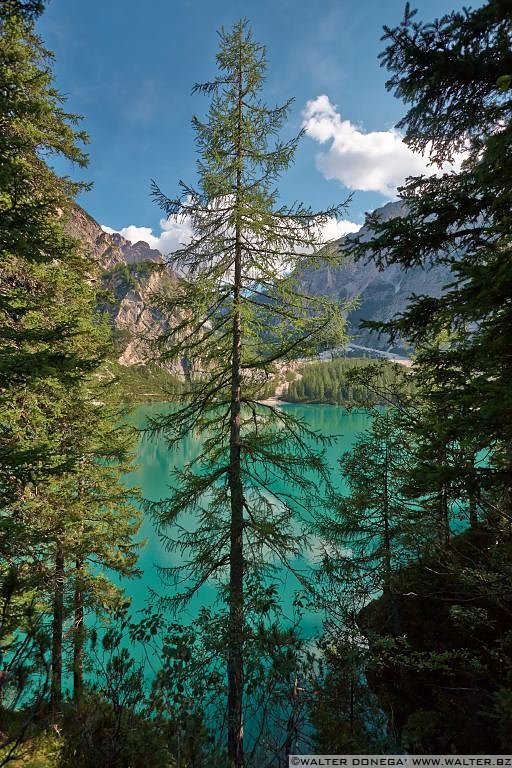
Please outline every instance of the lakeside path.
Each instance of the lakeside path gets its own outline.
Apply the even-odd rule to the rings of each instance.
[[[350,343],[347,345],[347,349],[358,350],[366,352],[370,352],[376,354],[378,357],[386,359],[394,363],[401,364],[407,367],[412,367],[413,363],[409,358],[401,356],[395,356],[393,353]]]
[[[282,398],[288,388],[288,382],[277,385],[274,395],[268,398],[258,401],[260,404],[272,406],[287,404],[288,402]],[[301,374],[296,371],[296,378],[299,379],[301,378]]]
[[[292,405],[296,405],[299,403],[293,403],[277,397],[278,396],[275,396],[261,400],[255,401],[259,404],[273,406],[284,405],[288,404]]]

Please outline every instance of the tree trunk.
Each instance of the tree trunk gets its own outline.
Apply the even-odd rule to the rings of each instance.
[[[476,497],[472,491],[469,500],[469,512],[470,528],[474,529],[478,528],[478,519],[477,502]]]
[[[385,442],[383,486],[383,511],[384,533],[384,567],[383,590],[385,594],[390,594],[391,572],[391,539],[389,515],[389,500],[388,477],[388,442],[386,437]]]
[[[395,636],[399,635],[401,631],[401,626],[397,596],[391,587],[392,577],[392,538],[390,520],[389,497],[389,446],[388,437],[386,434],[385,443],[383,489],[383,507],[384,529],[384,568],[383,591],[384,596],[387,597],[390,613],[392,631]]]
[[[54,721],[60,712],[62,697],[62,664],[63,644],[62,640],[63,634],[64,587],[64,553],[61,541],[57,539],[56,546],[55,561],[54,584],[53,613],[52,658],[51,697],[51,714]]]
[[[84,633],[84,613],[83,590],[82,578],[83,576],[83,561],[77,557],[75,567],[74,619],[73,652],[73,699],[76,704],[80,702],[83,692],[83,655]]]
[[[231,525],[230,529],[229,620],[228,677],[228,756],[234,768],[242,768],[244,760],[243,751],[243,635],[244,619],[243,586],[244,565],[243,556],[243,491],[241,473],[241,448],[240,437],[241,415],[241,362],[242,346],[241,323],[242,252],[240,215],[237,209],[235,227],[235,250],[233,304],[231,391],[230,436],[230,456],[229,479]],[[238,198],[241,187],[242,75],[242,57],[240,52],[238,79],[238,124],[237,155],[239,160],[236,181]]]
[[[243,735],[242,712],[243,686],[243,639],[242,635],[244,621],[243,598],[243,491],[241,479],[240,444],[240,398],[241,394],[240,371],[241,338],[240,329],[240,315],[237,309],[234,318],[231,419],[229,484],[231,508],[229,593],[230,597],[228,679],[228,746],[229,756],[236,768],[243,766]]]
[[[474,451],[467,451],[465,454],[466,457],[468,477],[472,479],[468,483],[469,519],[470,528],[474,530],[479,527],[478,514],[478,510],[477,491],[475,487],[475,466],[476,456]]]
[[[240,353],[239,312],[234,318],[234,329],[238,330],[233,339],[233,364],[230,443],[230,464],[229,481],[231,508],[230,552],[230,582],[229,586],[230,600],[228,680],[228,738],[229,756],[236,768],[243,766],[243,736],[242,713],[243,683],[243,658],[242,637],[244,617],[243,604],[243,492],[241,478],[240,449],[240,374],[239,365]]]
[[[450,525],[449,520],[448,497],[448,493],[445,485],[443,484],[440,494],[439,499],[441,534],[441,541],[444,548],[448,549],[450,545]]]
[[[289,762],[289,756],[297,753],[298,749],[299,723],[298,724],[299,695],[298,676],[296,675],[291,692],[290,701],[291,709],[286,728],[286,738],[284,746],[283,764],[283,768],[288,768]]]
[[[350,745],[351,755],[355,747],[355,741],[354,737],[355,733],[355,687],[354,674],[351,670],[350,679],[350,711],[349,715],[350,731]]]

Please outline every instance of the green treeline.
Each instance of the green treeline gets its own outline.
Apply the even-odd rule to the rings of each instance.
[[[122,365],[111,359],[105,369],[105,376],[111,381],[115,381],[119,389],[119,397],[124,403],[137,404],[148,402],[165,402],[171,393],[175,394],[186,390],[186,384],[179,378],[171,374],[161,367],[152,364],[126,366]],[[118,341],[116,336],[114,342]]]
[[[404,378],[396,364],[388,363],[376,363],[363,358],[348,358],[340,357],[332,360],[304,365],[299,371],[299,377],[291,381],[284,396],[289,402],[326,403],[345,405],[351,403],[389,404],[393,402],[398,378],[403,386]],[[360,375],[367,369],[377,366],[379,371],[378,375],[372,377],[372,387],[370,388],[368,378]],[[412,377],[408,389],[412,391]]]
[[[161,270],[162,266],[150,260],[146,260],[132,264],[128,264],[124,262],[115,265],[109,270],[102,271],[102,279],[105,281],[114,281],[114,283],[120,282],[125,288],[128,287],[136,289],[138,287],[140,278],[146,277],[157,271]]]

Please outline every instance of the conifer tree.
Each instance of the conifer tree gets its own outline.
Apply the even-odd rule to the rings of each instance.
[[[359,436],[353,448],[344,454],[340,461],[342,476],[348,492],[340,497],[335,520],[330,514],[320,522],[318,528],[329,549],[324,565],[325,577],[333,583],[338,582],[342,600],[351,592],[355,593],[361,606],[382,591],[390,609],[389,631],[397,635],[400,631],[399,601],[395,588],[395,575],[419,550],[425,539],[425,529],[421,505],[406,498],[403,492],[411,458],[410,436],[397,424],[396,414],[374,412],[370,427]]]
[[[512,67],[510,11],[508,2],[489,0],[480,9],[455,11],[432,23],[417,22],[408,5],[403,22],[396,28],[385,28],[386,49],[380,56],[391,74],[387,86],[410,107],[398,126],[405,129],[405,141],[412,149],[423,152],[438,164],[452,160],[459,153],[464,153],[461,170],[409,179],[400,192],[406,214],[386,222],[369,217],[374,234],[367,243],[358,242],[356,256],[376,259],[379,264],[399,264],[406,269],[419,265],[444,264],[452,271],[450,283],[440,298],[418,296],[404,313],[379,329],[404,337],[418,349],[415,363],[418,385],[431,413],[440,417],[431,428],[443,445],[456,445],[468,452],[490,451],[490,456],[500,454],[500,460],[482,462],[478,467],[466,460],[453,464],[447,482],[464,486],[466,494],[486,505],[487,488],[499,485],[509,499],[503,513],[510,520],[509,480],[511,472],[512,411],[510,286],[512,265],[510,247]]]
[[[189,598],[211,577],[227,584],[228,617],[227,664],[228,752],[230,761],[237,768],[243,764],[244,637],[246,632],[244,583],[250,570],[271,574],[277,562],[285,562],[301,548],[292,526],[292,515],[303,511],[318,494],[313,474],[324,475],[320,444],[314,447],[316,436],[288,412],[258,403],[258,397],[276,364],[315,353],[321,344],[339,346],[345,330],[340,305],[302,293],[293,274],[298,254],[319,245],[319,229],[326,218],[339,214],[339,206],[317,214],[301,204],[280,204],[275,182],[292,161],[298,138],[282,141],[278,137],[291,103],[269,109],[261,99],[265,70],[265,49],[254,41],[245,21],[238,22],[230,32],[222,30],[217,60],[219,75],[211,82],[195,86],[194,91],[212,97],[207,119],[192,118],[199,154],[197,190],[182,183],[182,197],[168,199],[155,184],[154,195],[168,216],[188,216],[194,228],[193,240],[174,254],[173,263],[185,276],[175,296],[162,300],[180,320],[162,342],[164,358],[186,360],[190,383],[176,410],[154,420],[153,427],[164,431],[172,447],[191,429],[203,436],[204,448],[196,462],[177,474],[174,497],[154,508],[170,546],[189,556],[174,572],[177,583],[188,583],[181,597]],[[170,526],[182,513],[192,513],[195,520],[191,532],[180,531],[180,541],[173,541]],[[278,480],[285,476],[289,491],[281,491]],[[316,256],[302,256],[313,263]]]
[[[512,274],[510,211],[511,203],[512,31],[509,1],[489,0],[479,8],[458,10],[428,24],[417,20],[407,4],[403,23],[385,30],[386,47],[381,59],[390,72],[388,87],[409,106],[399,126],[405,130],[405,143],[440,165],[462,154],[461,169],[408,179],[400,191],[406,215],[386,222],[370,216],[373,237],[356,245],[356,256],[406,268],[442,264],[452,271],[441,297],[413,296],[407,311],[390,322],[374,324],[378,329],[407,339],[415,348],[414,372],[419,403],[413,431],[416,453],[407,486],[431,512],[431,529],[436,530],[444,519],[444,546],[426,554],[426,563],[403,571],[402,582],[412,598],[407,626],[409,649],[398,647],[383,669],[397,680],[406,668],[413,668],[418,682],[411,676],[391,701],[392,708],[405,700],[410,734],[406,749],[441,752],[445,748],[469,751],[497,743],[496,724],[500,720],[490,703],[496,696],[496,680],[507,680],[511,649],[501,655],[497,650],[509,629],[510,610],[502,623],[488,618],[500,615],[510,590],[512,380],[510,287]],[[459,506],[471,529],[449,540],[450,505]],[[419,690],[430,692],[413,713],[404,691],[409,688],[414,699]],[[441,665],[453,653],[447,685],[439,673],[441,648]],[[432,620],[440,626],[427,641],[421,622]],[[462,651],[463,664],[457,669],[456,655]],[[483,605],[486,622],[476,618]],[[453,699],[445,698],[449,689],[458,691]],[[444,623],[442,611],[448,611],[452,618]],[[485,680],[477,678],[480,670],[485,668]],[[468,701],[464,704],[462,691],[468,692]],[[480,696],[477,706],[472,692]]]
[[[86,137],[73,131],[74,116],[66,114],[53,87],[49,55],[33,31],[33,20],[42,9],[42,4],[9,2],[0,6],[0,425],[0,578],[2,586],[2,644],[5,651],[12,649],[12,674],[20,680],[20,695],[26,696],[27,670],[34,671],[33,660],[38,657],[39,674],[43,673],[46,642],[42,628],[45,613],[40,610],[41,576],[36,549],[42,543],[30,521],[26,502],[40,481],[73,465],[78,458],[70,445],[62,452],[57,425],[61,413],[63,384],[79,380],[94,365],[86,345],[78,353],[75,339],[91,330],[92,293],[83,280],[85,267],[63,229],[63,213],[68,207],[68,197],[80,187],[58,177],[43,160],[46,155],[59,154],[84,165],[86,158],[78,144]],[[20,658],[15,649],[25,645],[16,632],[20,631],[33,640],[32,658]]]
[[[48,568],[54,568],[54,575],[43,579],[52,585],[52,674],[51,697],[54,710],[58,712],[62,695],[62,671],[67,636],[71,638],[73,663],[73,696],[75,703],[79,704],[83,689],[84,645],[86,636],[85,617],[101,617],[126,600],[123,589],[114,585],[110,573],[129,578],[138,574],[136,567],[138,545],[134,539],[140,524],[140,515],[135,503],[137,494],[124,486],[121,477],[133,469],[131,458],[134,434],[119,423],[120,415],[117,409],[91,399],[91,394],[100,394],[75,387],[70,393],[73,403],[68,409],[65,439],[70,440],[81,450],[81,459],[74,470],[49,481],[38,493],[37,505],[32,511],[38,518],[32,525],[45,526],[46,532],[41,537],[43,551],[40,561],[45,562],[45,551],[49,553]]]
[[[32,21],[39,16],[43,12],[45,3],[40,0],[4,0],[4,14],[17,15],[21,18],[27,21]]]
[[[57,175],[43,159],[57,154],[83,166],[87,159],[79,145],[87,137],[73,128],[77,118],[62,109],[62,100],[52,85],[51,57],[33,31],[33,24],[10,2],[0,8],[0,386],[0,407],[2,426],[0,434],[0,499],[16,498],[25,483],[58,471],[67,460],[56,451],[51,431],[45,428],[45,421],[58,399],[57,389],[63,382],[72,383],[97,366],[102,354],[97,345],[87,347],[87,334],[92,326],[93,291],[84,282],[89,265],[63,227],[72,196],[83,187]]]
[[[58,176],[45,160],[55,154],[83,166],[87,160],[80,146],[87,137],[75,129],[77,117],[64,111],[63,100],[53,86],[50,55],[34,32],[33,19],[42,11],[42,3],[9,1],[0,6],[0,549],[1,645],[6,652],[32,638],[42,671],[46,652],[51,645],[51,700],[56,712],[61,698],[63,631],[69,612],[70,560],[76,568],[75,623],[83,621],[84,611],[111,604],[117,592],[108,580],[88,565],[91,561],[116,572],[134,572],[134,545],[131,538],[138,525],[130,494],[120,485],[120,473],[127,468],[127,431],[116,427],[114,411],[104,405],[108,393],[100,390],[95,373],[110,350],[109,334],[96,316],[96,300],[92,286],[93,264],[64,229],[74,195],[84,186]],[[81,632],[75,631],[75,681],[80,689],[82,661]],[[20,666],[21,694],[26,700],[29,681]],[[50,624],[52,643],[43,631]]]

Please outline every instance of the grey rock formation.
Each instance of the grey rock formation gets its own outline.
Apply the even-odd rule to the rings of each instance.
[[[81,242],[85,254],[103,269],[110,269],[124,261],[124,257],[121,248],[112,235],[105,233],[97,222],[82,208],[75,204],[71,210],[71,217],[66,223],[67,232]]]
[[[153,341],[168,329],[170,318],[157,308],[157,295],[175,291],[179,280],[178,276],[164,264],[163,256],[142,240],[133,245],[121,235],[105,233],[97,222],[76,204],[67,226],[68,232],[82,243],[84,251],[99,268],[99,310],[107,314],[113,327],[119,362],[127,366],[150,362],[154,356]],[[170,371],[177,374],[183,372],[171,366]]]
[[[164,262],[162,255],[157,249],[152,249],[145,241],[139,241],[133,244],[118,233],[111,234],[112,240],[120,249],[124,259],[127,264],[133,264],[145,261],[150,261],[161,264]]]
[[[301,276],[304,287],[315,294],[324,295],[343,300],[359,298],[359,307],[349,315],[350,333],[354,342],[363,346],[403,353],[407,351],[407,347],[402,343],[398,343],[392,348],[387,338],[366,329],[360,329],[361,320],[373,320],[386,321],[405,310],[413,294],[422,295],[439,296],[450,279],[450,271],[448,267],[437,267],[430,269],[415,268],[403,271],[398,265],[392,265],[380,270],[374,262],[356,262],[340,250],[339,266],[326,265],[318,269],[307,268],[302,271]],[[376,211],[384,221],[402,215],[404,210],[402,202],[391,202]],[[369,240],[372,231],[365,226],[359,231],[358,236],[363,240]],[[350,241],[350,235],[339,240],[338,247]]]

